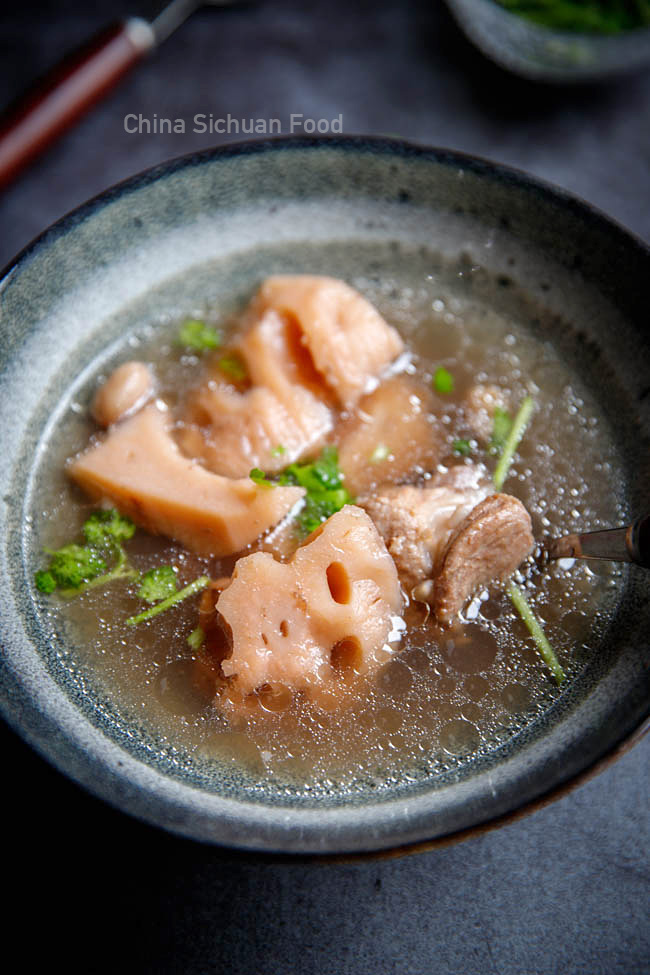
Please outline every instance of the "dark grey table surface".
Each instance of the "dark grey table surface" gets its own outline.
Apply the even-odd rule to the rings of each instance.
[[[80,791],[5,730],[3,737],[5,869],[5,945],[19,948],[21,971],[56,963],[73,972],[239,973],[391,973],[639,975],[650,970],[650,930],[648,924],[648,739],[599,776],[530,817],[458,845],[398,860],[322,865],[251,860],[169,836],[126,817]],[[192,132],[195,113],[241,119],[280,118],[287,133],[291,113],[318,119],[342,116],[345,133],[388,133],[481,155],[528,170],[582,196],[650,241],[650,74],[603,86],[550,89],[516,80],[489,64],[461,38],[443,5],[435,2],[352,3],[274,0],[227,11],[201,10],[97,109],[0,198],[0,267],[52,221],[108,185],[169,157],[229,140],[227,136]],[[139,11],[128,2],[26,1],[0,13],[0,105],[68,50],[115,16]],[[129,134],[123,126],[127,114],[185,119],[186,134]]]

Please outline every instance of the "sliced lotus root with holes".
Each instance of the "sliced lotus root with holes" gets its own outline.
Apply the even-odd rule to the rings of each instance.
[[[396,330],[388,325],[371,303],[345,282],[325,276],[307,275],[276,275],[264,280],[250,308],[255,315],[271,309],[286,319],[295,321],[302,342],[316,371],[344,408],[351,409],[362,396],[375,386],[382,373],[403,350],[404,344]]]
[[[385,645],[392,627],[392,618],[402,612],[403,602],[395,566],[370,518],[359,507],[347,505],[316,530],[287,563],[278,562],[270,552],[258,552],[238,560],[229,586],[218,597],[215,608],[232,636],[232,654],[220,662],[223,673],[229,680],[228,701],[256,693],[269,698],[270,710],[277,709],[288,699],[283,689],[317,695],[319,690],[334,682],[339,671],[349,669],[366,674],[381,666],[376,653]]]

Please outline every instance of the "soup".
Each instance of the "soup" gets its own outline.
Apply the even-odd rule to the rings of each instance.
[[[137,586],[121,579],[62,601],[50,596],[43,606],[72,648],[68,664],[131,728],[146,727],[170,762],[208,772],[212,764],[234,766],[252,797],[271,780],[287,795],[338,796],[420,780],[471,761],[507,740],[539,717],[560,692],[509,597],[507,582],[495,581],[475,588],[451,620],[440,620],[402,567],[403,606],[391,615],[391,630],[374,651],[372,668],[340,666],[323,692],[312,696],[259,687],[250,706],[240,707],[242,697],[229,702],[218,667],[212,669],[194,635],[198,624],[199,594],[133,627],[125,622],[144,611]],[[373,502],[387,486],[433,486],[450,471],[477,471],[489,482],[500,459],[493,444],[496,415],[513,416],[526,397],[534,399],[535,409],[502,488],[530,513],[534,537],[614,524],[622,518],[620,469],[614,447],[591,395],[548,342],[533,333],[521,298],[518,315],[494,310],[494,303],[465,286],[463,266],[405,282],[385,274],[349,280],[405,342],[380,375],[377,389],[417,399],[437,447],[406,439],[406,459],[387,433],[350,454],[366,460],[354,467],[352,496],[361,496],[370,518],[380,520]],[[617,567],[558,564],[519,581],[570,682],[589,657],[620,596],[621,575]],[[197,323],[221,333],[219,350],[191,351],[176,340],[187,318],[145,323],[139,333],[125,336],[123,347],[102,374],[136,355],[156,376],[156,396],[178,418],[216,359],[238,361],[230,349],[241,323],[242,302],[234,309],[202,308]],[[84,447],[97,428],[88,417],[90,394],[62,426],[61,445],[47,461],[55,473],[39,531],[44,548],[56,549],[75,538],[95,506],[61,473],[65,459]],[[215,558],[139,529],[126,544],[133,571],[146,572],[159,565],[173,565],[179,588],[199,578],[230,579],[237,556]],[[303,463],[320,456],[321,442],[338,444],[338,461],[344,470],[359,411],[359,403],[336,408],[333,427],[294,460],[283,442],[272,445],[274,470],[259,470],[260,478],[277,481],[287,461]],[[310,544],[290,520],[284,534],[271,531],[247,547],[245,555],[266,549],[287,565],[298,543]],[[212,446],[195,438],[183,446],[190,457]],[[192,423],[176,431],[180,443]],[[478,401],[480,420],[470,416]],[[336,651],[345,659],[349,647]]]

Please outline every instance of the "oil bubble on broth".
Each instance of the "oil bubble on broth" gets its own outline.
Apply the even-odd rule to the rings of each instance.
[[[126,627],[124,621],[141,607],[131,586],[91,589],[62,605],[48,604],[49,622],[70,649],[66,664],[122,725],[143,726],[158,749],[197,769],[219,765],[240,767],[251,795],[273,783],[288,795],[352,794],[425,779],[479,758],[536,721],[559,695],[504,587],[495,584],[479,592],[452,627],[442,629],[414,602],[406,609],[407,628],[395,653],[389,653],[375,678],[343,677],[336,700],[287,702],[271,695],[267,706],[235,721],[215,706],[210,675],[193,666],[193,652],[186,639],[197,624],[197,603],[191,600],[139,627]],[[531,392],[537,407],[505,486],[530,511],[535,537],[615,525],[625,516],[622,471],[609,430],[586,384],[559,356],[550,340],[530,327],[523,296],[516,316],[491,300],[484,277],[479,295],[466,280],[462,266],[415,253],[395,267],[391,250],[373,244],[361,260],[358,246],[305,248],[303,269],[292,258],[289,269],[342,277],[361,292],[401,334],[413,354],[407,369],[430,385],[436,369],[442,365],[454,376],[454,391],[443,400],[440,417],[449,453],[462,425],[462,401],[473,383],[495,384],[508,392],[513,409]],[[538,574],[526,594],[570,680],[588,663],[620,598],[624,574],[613,566],[555,565]],[[63,474],[64,460],[83,447],[94,429],[86,414],[88,402],[77,396],[78,407],[67,411],[47,460],[38,497],[39,542],[54,549],[74,537],[92,507]],[[135,356],[154,365],[160,397],[173,407],[195,380],[199,359],[174,344],[181,315],[170,320],[144,320],[112,355],[116,363]],[[128,549],[135,569],[170,561],[177,567],[181,586],[202,574],[227,575],[232,566],[188,553],[173,543],[138,530]],[[208,300],[199,309],[202,317],[226,330],[242,300]],[[287,269],[282,247],[268,251],[265,273]],[[257,266],[250,271],[250,293],[260,281]],[[98,375],[110,373],[113,361],[98,364]],[[367,271],[351,278],[345,267],[360,266]]]

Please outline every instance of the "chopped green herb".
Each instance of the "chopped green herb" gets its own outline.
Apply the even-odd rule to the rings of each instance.
[[[441,394],[451,394],[454,390],[455,384],[453,375],[445,368],[441,366],[435,370],[433,381],[433,386],[436,391]]]
[[[46,550],[50,557],[48,569],[57,586],[66,589],[79,589],[84,583],[96,578],[106,572],[106,562],[97,550],[73,543],[54,551]]]
[[[531,634],[543,659],[553,674],[558,684],[562,683],[566,676],[551,645],[548,640],[539,621],[533,612],[523,592],[515,583],[511,581],[508,591],[511,600]]]
[[[135,524],[114,509],[94,511],[81,528],[89,545],[69,544],[57,550],[44,550],[51,557],[47,569],[35,572],[35,583],[39,591],[50,594],[59,589],[64,597],[73,596],[87,589],[109,584],[119,578],[136,578],[139,574],[129,565],[122,543],[131,538],[135,530]],[[107,558],[113,561],[113,568],[107,569]]]
[[[55,591],[57,584],[55,579],[51,572],[43,570],[35,572],[35,583],[38,590],[44,593],[49,594]]]
[[[547,27],[563,31],[608,34],[612,34],[650,24],[650,0],[496,0],[501,6],[520,16]]]
[[[458,439],[453,441],[453,452],[461,456],[469,456],[472,452],[472,445],[469,439]]]
[[[371,463],[379,463],[389,458],[391,453],[390,448],[384,444],[378,444],[371,455],[370,460]]]
[[[565,675],[539,621],[533,612],[523,592],[512,580],[508,589],[509,597],[531,634],[542,657],[551,670],[557,682],[560,683],[565,679]],[[523,402],[513,422],[503,409],[499,411],[508,421],[508,431],[502,448],[503,452],[493,475],[493,482],[496,490],[500,491],[506,478],[513,457],[526,429],[534,408],[534,401],[528,395]],[[505,429],[505,419],[501,419],[502,430]],[[497,430],[497,416],[495,411],[495,433]]]
[[[303,533],[310,534],[323,522],[351,501],[350,495],[344,487],[335,490],[331,489],[321,493],[307,493],[304,506],[297,516],[298,523]]]
[[[500,491],[507,476],[515,453],[522,439],[533,412],[535,404],[531,397],[527,396],[523,401],[516,415],[504,446],[503,451],[494,472],[493,479],[496,490]]]
[[[126,621],[128,625],[132,626],[153,618],[163,612],[192,595],[206,588],[210,583],[210,577],[206,575],[198,578],[180,590],[173,593],[151,608],[133,616],[128,618]]]
[[[249,475],[254,482],[262,486],[279,486],[295,485],[305,488],[306,494],[303,506],[297,516],[297,523],[302,534],[309,534],[333,514],[352,501],[352,497],[342,483],[342,475],[338,465],[338,452],[335,446],[325,446],[316,460],[305,463],[291,463],[275,480],[271,480],[264,472],[256,468],[251,471]]]
[[[221,343],[221,339],[217,330],[213,327],[208,325],[203,321],[195,319],[187,319],[180,328],[178,335],[178,343],[183,346],[194,351],[200,352],[217,348]]]
[[[264,472],[258,468],[252,468],[248,477],[258,485],[264,487],[274,487],[274,482],[270,480]]]
[[[501,407],[497,406],[494,412],[492,433],[488,448],[490,452],[497,455],[501,454],[512,428],[513,421],[509,413]]]
[[[116,542],[110,554],[116,559],[113,567],[108,571],[103,553],[91,546],[83,546],[73,543],[55,551],[45,550],[50,556],[50,562],[47,570],[41,570],[35,573],[35,583],[39,591],[49,594],[59,589],[62,595],[66,597],[78,594],[87,589],[108,584],[116,579],[137,577],[138,573],[129,566],[122,546]]]
[[[135,525],[131,520],[122,515],[115,509],[95,511],[83,525],[83,531],[89,545],[100,550],[110,549],[117,545],[121,545],[132,537],[135,531]]]
[[[240,382],[246,378],[247,374],[247,369],[245,364],[241,358],[235,354],[230,354],[219,359],[218,365],[221,371],[233,381]]]
[[[282,456],[286,453],[286,448],[282,445],[277,445],[272,449],[271,454],[273,457],[277,457]]]
[[[307,491],[316,493],[331,489],[339,489],[342,484],[340,471],[338,467],[338,452],[336,446],[327,446],[322,449],[320,456],[314,461],[303,464],[295,463],[288,466],[281,474],[278,481],[281,485],[292,484],[304,487]]]
[[[59,588],[62,596],[73,596],[93,587],[104,586],[118,579],[139,581],[138,597],[150,603],[157,604],[126,621],[131,625],[155,616],[208,585],[210,581],[209,576],[202,576],[178,592],[176,573],[171,565],[159,566],[141,574],[130,565],[122,542],[131,538],[135,530],[134,524],[114,510],[108,511],[99,510],[93,513],[83,526],[84,536],[93,545],[83,546],[73,543],[56,550],[44,550],[51,557],[47,569],[35,572],[35,585],[40,592],[50,594]],[[108,569],[105,557],[113,561],[112,568]]]
[[[171,565],[164,565],[149,570],[143,574],[138,592],[138,596],[149,603],[155,603],[177,591],[178,586],[176,573],[174,569]]]
[[[197,626],[188,636],[186,642],[194,651],[198,651],[204,642],[205,634],[201,626]]]

